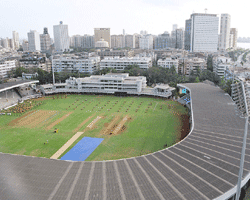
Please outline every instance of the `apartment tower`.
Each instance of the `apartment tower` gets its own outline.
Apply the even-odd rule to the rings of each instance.
[[[60,21],[59,25],[54,25],[53,27],[54,37],[55,51],[58,52],[62,52],[69,49],[69,40],[68,29],[68,25],[64,25],[62,21]]]
[[[40,34],[40,38],[41,52],[46,53],[46,51],[48,51],[50,49],[51,41],[50,35],[48,33],[48,28],[45,27],[44,30],[43,34]]]
[[[20,45],[19,40],[19,36],[18,32],[14,31],[12,33],[13,37],[14,47],[15,49],[19,49]]]
[[[228,14],[221,14],[220,28],[219,47],[220,50],[225,50],[229,48],[230,32],[231,16]]]
[[[230,31],[230,35],[232,36],[231,39],[232,37],[231,42],[231,46],[232,48],[236,48],[237,46],[237,42],[238,32],[236,28],[231,28]]]
[[[40,36],[38,32],[34,30],[30,30],[29,34],[28,32],[28,37],[29,51],[35,52],[33,51],[39,51],[41,50],[40,45]]]

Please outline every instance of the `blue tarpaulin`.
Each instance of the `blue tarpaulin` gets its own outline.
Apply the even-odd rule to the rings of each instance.
[[[61,158],[61,160],[65,160],[80,161],[84,161],[100,144],[104,139],[102,138],[98,138],[84,137],[68,152]]]

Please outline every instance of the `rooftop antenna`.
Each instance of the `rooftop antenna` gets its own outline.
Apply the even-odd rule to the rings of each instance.
[[[205,12],[207,15],[207,8],[205,8]]]

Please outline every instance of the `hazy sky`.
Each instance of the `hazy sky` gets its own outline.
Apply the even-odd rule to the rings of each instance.
[[[142,30],[147,30],[149,33],[157,35],[167,31],[171,32],[173,24],[178,24],[178,27],[185,27],[185,20],[189,18],[192,12],[200,13],[204,13],[206,8],[208,9],[207,13],[216,14],[220,17],[220,13],[229,13],[231,16],[231,27],[238,28],[238,37],[250,37],[248,21],[249,17],[249,9],[247,0],[239,0],[235,1],[231,0],[0,0],[0,37],[12,37],[12,31],[15,30],[19,33],[20,38],[27,38],[27,33],[31,30],[35,30],[42,34],[44,27],[48,27],[49,33],[53,38],[53,25],[57,25],[61,21],[69,26],[69,36],[73,35],[94,34],[94,28],[111,28],[111,34],[121,34],[123,29],[129,34],[138,33]]]

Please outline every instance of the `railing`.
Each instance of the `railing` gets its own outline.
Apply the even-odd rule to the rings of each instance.
[[[141,92],[139,92],[128,90],[107,90],[89,89],[57,89],[55,90],[51,90],[49,91],[45,90],[45,94],[63,93],[99,93],[114,94],[116,92],[127,92],[128,95],[132,94],[133,95],[142,95],[155,96],[164,97],[168,98],[168,97],[172,96],[172,92],[153,92],[155,91],[149,92],[145,91]]]

